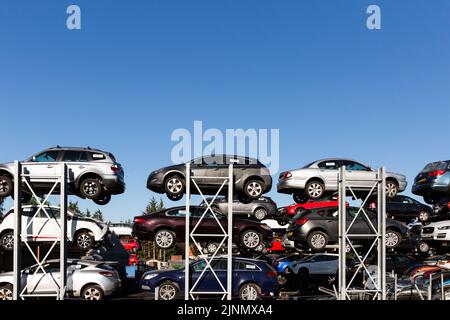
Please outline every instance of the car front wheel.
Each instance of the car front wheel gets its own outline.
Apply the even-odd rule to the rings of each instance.
[[[14,247],[14,236],[13,231],[7,231],[1,236],[0,240],[3,250],[8,251],[12,251]]]
[[[4,301],[13,300],[13,289],[12,285],[8,284],[6,285],[0,286],[0,301]]]
[[[255,249],[263,242],[262,240],[262,236],[259,232],[252,230],[247,230],[246,232],[245,230],[241,236],[241,242],[242,246],[248,249]]]
[[[165,182],[165,190],[169,198],[173,199],[171,200],[177,199],[181,199],[183,193],[185,189],[185,180],[179,176],[177,175],[173,175],[169,177],[168,177]]]
[[[162,300],[175,300],[178,295],[179,291],[178,287],[172,282],[168,281],[163,283],[159,286],[159,298]]]
[[[386,181],[386,196],[391,199],[395,197],[397,195],[399,187],[394,181]]]
[[[83,180],[80,185],[80,191],[81,195],[87,199],[94,199],[99,198],[102,192],[102,185],[99,179],[93,178],[88,178],[84,180]]]
[[[239,291],[239,296],[240,300],[256,300],[260,299],[261,293],[261,289],[257,284],[253,283],[248,283],[241,286],[241,287]]]
[[[244,186],[244,193],[249,197],[253,199],[258,199],[263,193],[264,189],[264,185],[262,181],[252,179],[252,180],[247,181]]]
[[[169,230],[164,229],[157,231],[155,235],[154,240],[157,246],[162,249],[168,249],[174,246],[176,237],[174,232],[173,232]]]
[[[426,211],[421,211],[418,216],[419,220],[422,222],[427,222],[429,219],[429,213]]]
[[[402,239],[401,234],[393,230],[387,230],[385,236],[386,247],[389,248],[393,248],[397,247],[400,243]]]
[[[306,184],[305,188],[307,196],[312,199],[317,199],[321,198],[324,194],[325,190],[325,188],[324,184],[318,181],[311,181]]]
[[[83,289],[82,296],[83,299],[86,300],[92,300],[96,301],[103,300],[104,296],[103,290],[97,285],[89,285]]]
[[[0,175],[0,198],[5,198],[11,195],[12,195],[14,189],[13,187],[13,183],[11,177],[4,175]]]
[[[255,218],[260,221],[265,219],[264,218],[267,216],[267,212],[266,210],[262,208],[259,208],[255,210],[254,215]]]
[[[76,246],[80,249],[84,251],[88,251],[89,250],[93,247],[94,243],[94,237],[91,231],[82,231],[77,234],[75,238]]]
[[[313,231],[308,235],[307,240],[308,246],[315,251],[317,251],[321,250],[325,248],[328,242],[328,238],[327,234],[321,231]]]

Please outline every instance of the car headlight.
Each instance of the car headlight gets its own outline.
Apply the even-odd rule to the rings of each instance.
[[[158,275],[156,274],[149,274],[145,275],[143,279],[145,280],[149,280],[156,277]]]
[[[441,230],[449,230],[450,228],[450,226],[442,226],[444,227],[439,227],[436,229]]]

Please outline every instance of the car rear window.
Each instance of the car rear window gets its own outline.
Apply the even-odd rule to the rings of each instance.
[[[426,172],[424,173],[431,172],[437,170],[446,170],[450,169],[450,161],[438,161],[440,162],[435,162],[427,164],[422,170],[422,172]]]
[[[105,160],[106,158],[104,154],[96,152],[94,152],[90,153],[90,154],[92,161],[96,161]]]

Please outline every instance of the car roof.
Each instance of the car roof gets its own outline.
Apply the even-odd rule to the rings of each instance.
[[[326,158],[318,160],[317,160],[312,164],[315,164],[319,162],[330,161],[351,161],[355,162],[360,163],[362,164],[363,163],[359,161],[354,159],[348,158],[341,158],[337,157],[335,158]]]
[[[247,261],[250,262],[266,262],[266,261],[258,259],[242,257],[238,256],[233,256],[233,260]],[[219,255],[215,257],[213,258],[215,259],[227,259],[227,255]],[[198,260],[196,261],[201,261],[199,260]]]
[[[92,151],[102,153],[109,153],[102,150],[94,148],[88,147],[71,147],[58,146],[54,147],[51,147],[47,149],[44,150],[63,150],[80,151]]]

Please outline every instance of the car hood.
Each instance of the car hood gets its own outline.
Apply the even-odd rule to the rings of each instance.
[[[150,173],[150,175],[159,174],[157,173],[164,172],[168,172],[174,170],[180,171],[181,170],[185,168],[185,165],[183,164],[179,164],[177,165],[173,165],[161,168],[154,171]]]
[[[434,228],[439,227],[448,226],[450,225],[450,221],[442,221],[438,222],[434,222],[427,225],[424,227],[436,227]]]

